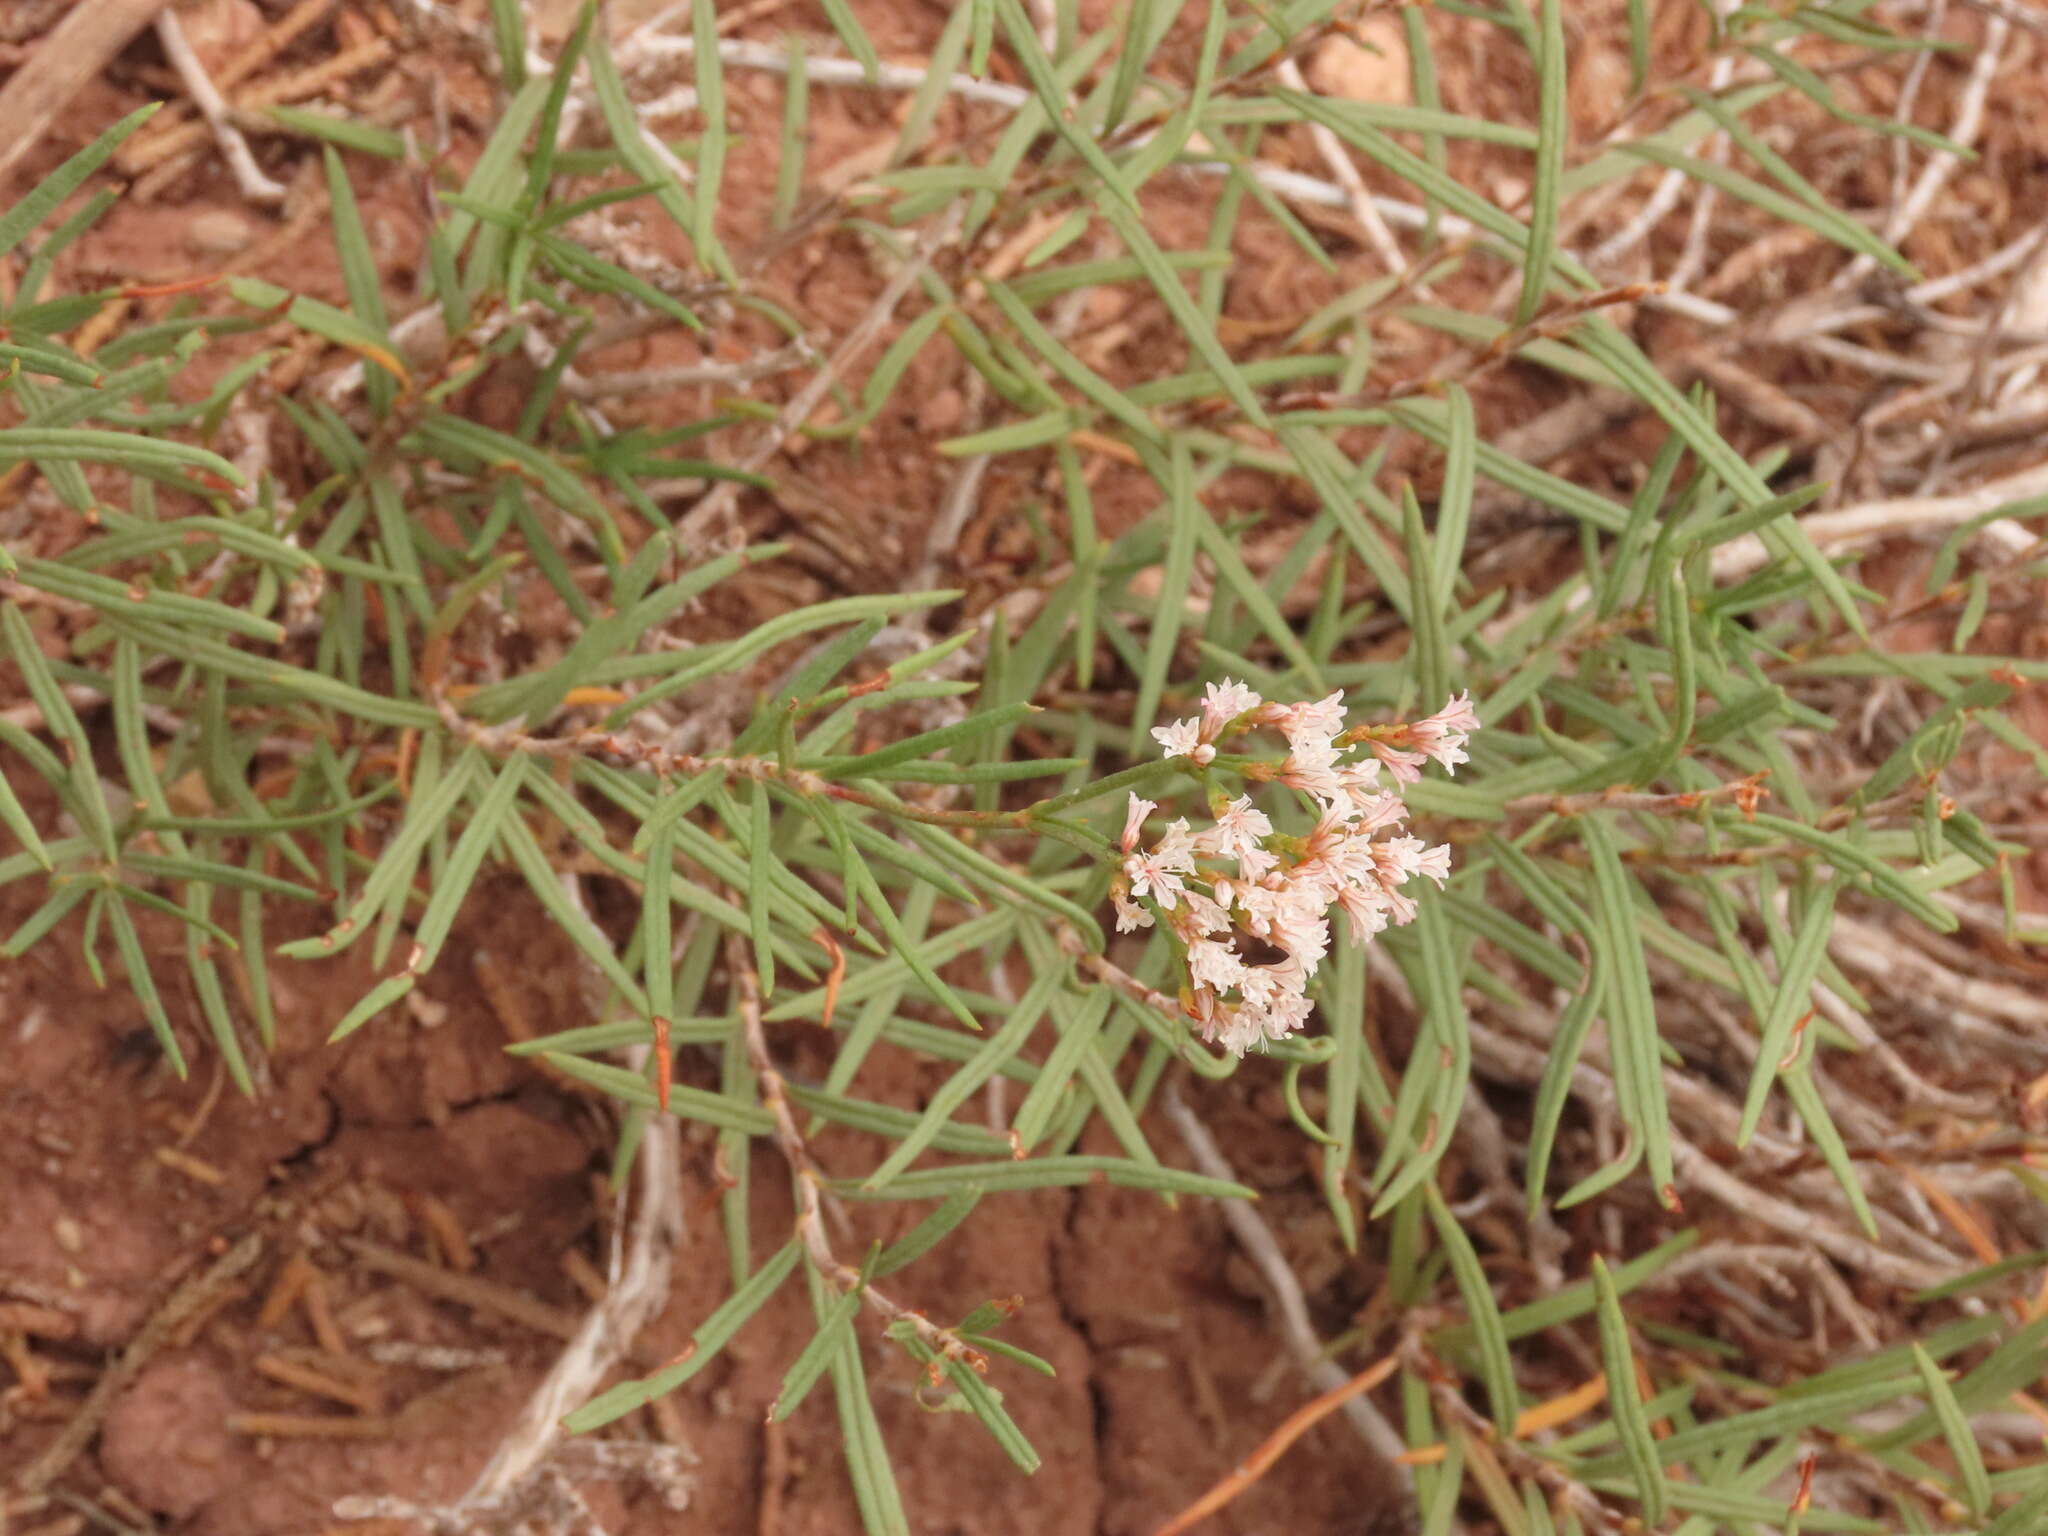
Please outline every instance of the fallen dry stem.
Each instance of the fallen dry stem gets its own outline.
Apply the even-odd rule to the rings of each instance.
[[[1350,1377],[1329,1358],[1312,1325],[1301,1285],[1267,1224],[1248,1200],[1224,1197],[1217,1202],[1228,1226],[1272,1293],[1284,1339],[1301,1368],[1314,1384],[1330,1392],[1341,1390]],[[1161,1099],[1162,1107],[1200,1171],[1210,1178],[1237,1184],[1237,1173],[1181,1094],[1177,1083],[1170,1083]],[[1359,1395],[1343,1399],[1343,1408],[1369,1446],[1392,1467],[1407,1447],[1401,1436],[1370,1402]],[[1406,1490],[1413,1497],[1412,1482]]]
[[[1227,1505],[1263,1477],[1294,1442],[1329,1414],[1361,1399],[1363,1394],[1382,1384],[1399,1365],[1399,1356],[1389,1355],[1365,1370],[1325,1392],[1289,1416],[1242,1463],[1193,1504],[1158,1529],[1153,1536],[1178,1536]]]
[[[198,108],[230,168],[245,199],[270,206],[283,203],[287,189],[263,173],[240,130],[229,119],[229,108],[186,38],[175,9],[167,9],[158,15],[155,25],[160,45]]]
[[[178,1285],[148,1319],[118,1358],[104,1370],[88,1397],[50,1445],[15,1480],[16,1493],[37,1494],[55,1480],[89,1444],[115,1400],[189,1317],[204,1309],[260,1258],[265,1246],[261,1234],[252,1231],[201,1272]]]
[[[567,1340],[577,1333],[576,1319],[522,1291],[480,1277],[444,1269],[362,1238],[346,1237],[341,1240],[366,1268],[397,1280],[425,1294],[508,1319],[534,1331]]]
[[[825,1228],[822,1209],[822,1180],[789,1105],[785,1081],[768,1047],[762,1013],[759,982],[747,944],[736,935],[728,935],[725,948],[728,972],[735,988],[749,1061],[757,1079],[762,1100],[773,1120],[773,1138],[791,1169],[796,1201],[796,1224],[810,1262],[827,1282],[843,1294],[859,1290],[867,1304],[891,1323],[907,1324],[926,1347],[946,1360],[967,1364],[978,1371],[986,1368],[986,1357],[950,1330],[897,1303],[835,1255]]]

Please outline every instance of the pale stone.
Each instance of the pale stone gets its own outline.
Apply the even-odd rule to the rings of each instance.
[[[1401,23],[1393,17],[1373,16],[1358,24],[1352,36],[1332,35],[1314,49],[1303,71],[1315,91],[1330,97],[1384,104],[1407,104],[1411,98],[1410,57]]]
[[[195,3],[181,6],[178,12],[179,24],[196,57],[210,77],[217,77],[232,60],[265,33],[267,24],[263,14],[251,0],[199,0]]]
[[[216,208],[195,213],[186,223],[183,235],[185,246],[196,255],[217,256],[237,253],[248,247],[252,241],[254,230],[251,219],[233,210]]]

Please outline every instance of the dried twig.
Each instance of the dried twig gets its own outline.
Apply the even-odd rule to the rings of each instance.
[[[2001,14],[1988,17],[1983,40],[1958,100],[1956,114],[1946,137],[1962,151],[1971,148],[1982,128],[1990,86],[2002,60],[2012,24]],[[1932,155],[1902,202],[1893,209],[1883,232],[1886,242],[1896,247],[1920,223],[1961,162],[1959,154],[1944,149]],[[1876,267],[1875,257],[1860,254],[1838,274],[1833,285],[1839,289],[1858,283]]]
[[[1243,1462],[1192,1504],[1158,1529],[1153,1536],[1178,1536],[1226,1506],[1265,1475],[1292,1444],[1328,1414],[1363,1401],[1362,1395],[1383,1383],[1399,1365],[1399,1357],[1391,1354],[1354,1376],[1342,1380],[1283,1421]]]
[[[267,176],[257,164],[245,138],[229,119],[229,108],[188,42],[174,9],[166,9],[156,17],[155,28],[165,54],[205,119],[245,198],[269,206],[283,203],[287,188]]]
[[[1402,273],[1408,261],[1388,227],[1348,150],[1329,127],[1319,121],[1310,123],[1310,136],[1320,158],[1347,194],[1349,209],[1367,236],[1367,240],[1389,273]],[[1310,94],[1311,88],[1295,59],[1283,58],[1277,66],[1280,81],[1291,90]]]
[[[822,402],[848,366],[875,341],[913,285],[918,281],[939,249],[957,237],[961,221],[958,203],[921,235],[911,253],[829,357],[738,461],[740,470],[759,471]],[[681,548],[694,548],[730,513],[739,496],[742,481],[724,480],[677,522],[675,536]]]
[[[1823,554],[1848,552],[1897,534],[1926,534],[1946,531],[2001,507],[2048,492],[2048,464],[2039,466],[1950,495],[1875,501],[1802,518],[1801,526]],[[1759,536],[1748,535],[1719,546],[1712,555],[1712,575],[1717,584],[1735,583],[1765,564],[1771,556]],[[1989,523],[1977,533],[2011,553],[2033,547],[2034,534],[2008,519]]]
[[[342,1242],[367,1268],[396,1279],[431,1296],[506,1318],[539,1333],[565,1339],[574,1337],[578,1329],[574,1318],[522,1291],[476,1276],[444,1269],[362,1238],[346,1237]]]
[[[0,140],[0,189],[21,159],[37,145],[59,112],[139,31],[160,16],[169,0],[80,0],[0,89],[0,124],[5,126],[4,140]]]
[[[1248,1200],[1221,1197],[1217,1202],[1232,1233],[1272,1292],[1283,1336],[1302,1369],[1314,1384],[1330,1392],[1341,1391],[1352,1378],[1326,1356],[1311,1322],[1301,1285],[1267,1225]],[[1177,1084],[1169,1084],[1161,1098],[1162,1107],[1201,1173],[1232,1184],[1239,1180],[1206,1128],[1182,1098]],[[1344,1401],[1342,1407],[1365,1441],[1391,1467],[1397,1467],[1406,1442],[1369,1401],[1357,1395]],[[1414,1491],[1411,1482],[1404,1484],[1411,1499]]]
[[[769,1049],[762,1016],[759,982],[747,944],[736,935],[727,935],[726,964],[736,993],[749,1060],[758,1082],[763,1105],[771,1114],[775,1143],[791,1167],[796,1199],[796,1225],[810,1262],[826,1280],[844,1294],[858,1290],[871,1308],[894,1324],[907,1324],[928,1349],[945,1359],[985,1368],[985,1357],[952,1331],[895,1302],[835,1255],[823,1222],[822,1180],[788,1102],[785,1081]]]
[[[211,1304],[215,1297],[258,1261],[265,1247],[261,1234],[252,1232],[231,1247],[205,1270],[181,1283],[149,1317],[116,1361],[107,1367],[89,1395],[48,1448],[16,1478],[15,1491],[24,1494],[38,1493],[56,1479],[87,1446],[116,1398],[128,1387],[158,1350],[171,1340],[186,1320]]]

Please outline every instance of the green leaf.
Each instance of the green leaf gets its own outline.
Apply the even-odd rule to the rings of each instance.
[[[1520,1409],[1514,1369],[1493,1287],[1470,1240],[1445,1201],[1433,1179],[1423,1185],[1431,1220],[1445,1249],[1464,1304],[1479,1356],[1481,1376],[1485,1383],[1493,1421],[1502,1432],[1512,1434]]]
[[[406,154],[406,141],[402,135],[371,124],[323,110],[274,105],[265,109],[269,117],[281,127],[324,143],[391,161],[402,161]]]
[[[604,1427],[649,1402],[673,1392],[710,1364],[745,1322],[774,1296],[796,1265],[803,1249],[800,1241],[792,1237],[694,1331],[683,1359],[648,1377],[618,1384],[563,1417],[561,1424],[569,1434],[583,1434]]]
[[[1571,133],[1562,0],[1540,0],[1538,28],[1531,42],[1538,69],[1538,139],[1532,188],[1526,264],[1514,321],[1517,326],[1527,325],[1540,310],[1556,253],[1562,176]]]
[[[916,1127],[904,1136],[863,1184],[871,1192],[898,1179],[972,1093],[984,1084],[1001,1062],[1019,1054],[1048,1007],[1053,990],[1068,983],[1070,966],[1054,966],[1043,969],[997,1030],[988,1036],[981,1049],[930,1097]]]
[[[816,1333],[788,1369],[767,1414],[768,1423],[786,1422],[839,1353],[851,1342],[856,1349],[859,1344],[853,1330],[864,1298],[860,1288],[843,1293],[820,1318]]]
[[[930,1368],[936,1362],[970,1411],[979,1419],[1013,1463],[1027,1475],[1039,1470],[1041,1459],[1003,1407],[1000,1397],[966,1361],[940,1356],[922,1341],[906,1323],[891,1324],[890,1331],[920,1365]]]
[[[983,1192],[980,1188],[970,1187],[950,1194],[910,1232],[883,1251],[872,1265],[873,1278],[880,1279],[894,1273],[921,1258],[955,1229],[981,1200]]]
[[[1581,819],[1582,833],[1594,874],[1596,928],[1593,939],[1597,959],[1606,977],[1607,1018],[1615,1088],[1623,1117],[1647,1158],[1659,1198],[1670,1206],[1675,1200],[1670,1124],[1662,1076],[1661,1047],[1651,983],[1628,878],[1604,816],[1596,813]]]
[[[151,103],[125,116],[98,135],[91,144],[70,157],[45,177],[26,195],[0,215],[0,258],[7,255],[114,154],[120,145],[156,113],[162,103]]]
[[[1667,1489],[1658,1450],[1638,1387],[1634,1359],[1618,1291],[1605,1263],[1597,1254],[1592,1261],[1602,1359],[1608,1383],[1608,1401],[1613,1410],[1613,1423],[1630,1470],[1646,1523],[1654,1528],[1662,1523],[1667,1505]]]
[[[865,1528],[874,1536],[910,1536],[910,1529],[896,1484],[892,1464],[875,1415],[857,1341],[849,1329],[842,1334],[830,1365],[849,1473]],[[822,1327],[832,1312],[822,1283],[813,1271],[809,1276],[814,1309]],[[827,0],[842,7],[845,0]]]
[[[1911,1345],[1914,1362],[1920,1373],[1928,1403],[1941,1426],[1943,1436],[1955,1460],[1964,1485],[1967,1503],[1972,1515],[1981,1520],[1989,1514],[1992,1494],[1989,1478],[1976,1437],[1951,1387],[1947,1376],[1918,1342]]]
[[[1797,1021],[1812,1014],[1811,989],[1826,952],[1840,877],[1830,881],[1809,901],[1796,938],[1780,959],[1780,977],[1767,1014],[1761,1019],[1757,1059],[1747,1089],[1736,1145],[1746,1146],[1755,1133],[1772,1083],[1787,1066],[1788,1049]]]
[[[979,1185],[991,1191],[1075,1186],[1100,1181],[1121,1187],[1168,1193],[1247,1199],[1257,1198],[1255,1192],[1243,1186],[1173,1169],[1114,1158],[1086,1155],[1069,1155],[912,1170],[877,1188],[865,1181],[832,1180],[829,1186],[844,1198],[883,1200],[939,1198]]]
[[[128,975],[133,992],[175,1073],[182,1080],[189,1076],[189,1070],[150,970],[139,934],[125,904],[116,891],[106,891],[103,905],[107,922]]]

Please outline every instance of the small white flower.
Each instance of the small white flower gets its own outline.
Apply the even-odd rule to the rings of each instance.
[[[1112,891],[1112,900],[1117,914],[1116,929],[1119,933],[1128,933],[1153,926],[1153,919],[1147,910],[1134,902],[1121,891]]]
[[[1470,732],[1478,729],[1479,723],[1468,692],[1461,692],[1434,715],[1409,727],[1409,738],[1420,753],[1450,770],[1470,760],[1462,750]]]
[[[1153,854],[1166,867],[1184,874],[1194,872],[1198,841],[1192,833],[1188,822],[1184,818],[1173,821],[1154,846]]]
[[[1334,733],[1312,726],[1300,728],[1289,728],[1285,733],[1288,742],[1291,760],[1299,764],[1335,767],[1341,755],[1341,749],[1335,744]]]
[[[1200,766],[1214,760],[1215,749],[1200,739],[1200,721],[1190,718],[1152,729],[1150,734],[1160,745],[1166,758],[1184,757]]]
[[[1352,883],[1345,886],[1337,895],[1337,904],[1349,920],[1351,937],[1355,945],[1363,946],[1389,925],[1385,892],[1376,885]]]
[[[1330,933],[1325,912],[1329,903],[1323,892],[1317,891],[1310,899],[1289,904],[1271,936],[1272,941],[1287,952],[1288,961],[1269,969],[1287,972],[1290,976],[1298,972],[1304,982],[1328,954]]]
[[[1279,868],[1279,858],[1263,847],[1255,847],[1242,852],[1238,857],[1239,872],[1243,880],[1251,882],[1263,882]]]
[[[1341,733],[1344,727],[1344,714],[1341,691],[1333,693],[1318,701],[1281,706],[1269,706],[1261,712],[1262,721],[1275,725],[1292,741],[1297,736],[1330,739]]]
[[[1249,968],[1227,944],[1208,939],[1200,939],[1188,946],[1188,965],[1191,978],[1199,985],[1220,993],[1238,987]]]
[[[1479,729],[1480,724],[1468,689],[1450,699],[1437,713],[1418,725],[1417,731],[1428,729],[1443,733],[1469,734]]]
[[[1149,854],[1133,853],[1124,858],[1123,869],[1130,881],[1133,894],[1137,896],[1150,896],[1161,908],[1172,911],[1184,890],[1181,873],[1155,852]]]
[[[1254,806],[1249,796],[1241,796],[1225,807],[1212,827],[1197,836],[1196,843],[1202,851],[1218,857],[1241,859],[1249,852],[1262,852],[1263,839],[1271,835],[1273,830],[1271,820]]]
[[[1243,683],[1224,678],[1220,683],[1210,683],[1205,691],[1199,732],[1204,741],[1214,741],[1224,727],[1241,715],[1260,706],[1262,701],[1259,695]]]
[[[1403,751],[1376,740],[1370,743],[1371,750],[1386,767],[1397,782],[1403,784],[1419,782],[1422,766],[1427,759],[1423,753]]]
[[[1266,1011],[1262,1024],[1264,1033],[1269,1040],[1282,1039],[1305,1026],[1313,1006],[1305,995],[1297,993],[1286,993],[1277,998]]]
[[[1175,927],[1184,937],[1201,938],[1229,931],[1232,926],[1227,912],[1215,899],[1195,888],[1189,887],[1183,890],[1184,908],[1177,912]]]
[[[1305,753],[1301,751],[1292,752],[1274,774],[1278,782],[1308,794],[1327,806],[1344,797],[1344,791],[1336,771],[1331,765],[1334,757],[1323,759],[1321,754],[1311,749]]]
[[[1353,831],[1362,836],[1399,823],[1406,819],[1406,807],[1397,794],[1386,792],[1363,791],[1354,785],[1345,784],[1354,818]],[[1369,765],[1376,769],[1380,766],[1374,762]]]
[[[1397,889],[1385,888],[1382,893],[1390,925],[1403,926],[1412,922],[1418,911],[1416,903]]]
[[[1206,1038],[1216,1041],[1232,1056],[1242,1057],[1252,1045],[1259,1043],[1266,1037],[1264,1026],[1265,1011],[1241,1006],[1219,1010],[1204,1031]]]
[[[1450,872],[1450,861],[1451,849],[1447,843],[1427,850],[1416,858],[1414,868],[1415,874],[1429,877],[1437,883],[1439,889],[1443,888]]]
[[[1374,843],[1370,847],[1381,883],[1390,888],[1403,884],[1417,872],[1425,846],[1420,839],[1412,837],[1397,837]]]
[[[1448,771],[1454,773],[1457,766],[1469,762],[1469,757],[1462,749],[1464,737],[1450,738],[1424,749],[1424,755],[1433,759]]]
[[[1121,850],[1128,853],[1136,848],[1143,822],[1156,807],[1156,802],[1142,799],[1134,793],[1129,796],[1126,819],[1120,843]]]
[[[1285,911],[1290,899],[1283,890],[1261,884],[1257,885],[1238,882],[1230,887],[1236,906],[1244,911],[1246,928],[1256,936],[1273,939],[1278,926],[1286,921]]]

